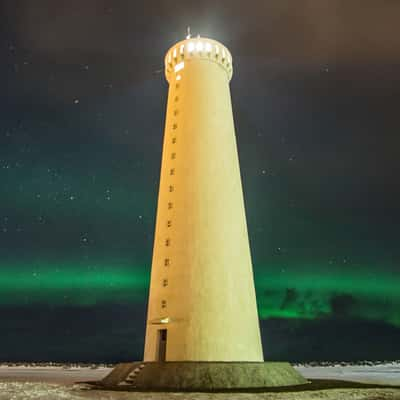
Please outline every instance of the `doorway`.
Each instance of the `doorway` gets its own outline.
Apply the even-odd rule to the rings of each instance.
[[[157,357],[158,361],[162,362],[166,361],[166,355],[167,335],[167,329],[162,329],[158,330],[158,353]]]

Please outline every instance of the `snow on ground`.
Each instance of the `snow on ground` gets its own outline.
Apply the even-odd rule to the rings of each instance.
[[[100,380],[112,370],[104,366],[96,368],[63,366],[0,366],[0,400],[57,400],[61,399],[70,400],[92,399],[97,400],[226,400],[312,400],[334,400],[338,399],[355,400],[375,400],[379,399],[400,400],[400,389],[396,388],[368,389],[336,389],[312,391],[281,393],[181,393],[161,393],[117,392],[90,390],[85,390],[85,386],[73,383],[94,380]],[[307,378],[322,379],[349,380],[367,383],[378,383],[388,385],[400,385],[400,364],[381,364],[373,366],[366,365],[328,366],[296,366],[297,370]]]
[[[352,381],[366,383],[372,383],[376,384],[400,386],[400,364],[389,363],[387,364],[382,364],[369,366],[367,365],[351,365],[343,366],[339,365],[327,366],[296,366],[295,368],[305,377],[309,379],[330,379]]]
[[[22,366],[14,367],[0,366],[0,381],[16,381],[20,382],[22,381],[37,382],[58,383],[66,385],[70,385],[80,381],[96,381],[100,380],[108,374],[113,369],[102,367],[95,369],[90,368],[72,367],[49,366],[43,367],[36,367]]]
[[[395,389],[337,389],[308,392],[274,393],[217,393],[213,394],[207,393],[150,393],[118,392],[83,390],[75,387],[44,383],[24,382],[0,382],[0,400],[82,400],[86,399],[101,400],[379,400],[400,400],[400,391]]]

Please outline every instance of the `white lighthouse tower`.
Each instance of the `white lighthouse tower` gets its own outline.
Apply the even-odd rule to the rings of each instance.
[[[193,38],[189,37],[169,48],[165,57],[165,73],[169,86],[155,232],[145,342],[144,363],[121,364],[104,382],[109,386],[120,384],[142,388],[190,389],[199,390],[297,384],[306,382],[286,363],[264,363],[258,318],[252,266],[245,212],[229,85],[232,75],[232,57],[228,49],[219,42],[206,38]]]
[[[165,70],[169,88],[153,255],[144,361],[263,361],[262,350],[244,205],[229,86],[232,75],[232,57],[227,48],[216,41],[204,38],[186,39],[174,45],[167,53],[165,60]]]

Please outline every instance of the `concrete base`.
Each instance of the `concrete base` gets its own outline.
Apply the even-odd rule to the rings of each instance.
[[[144,390],[167,391],[208,391],[250,389],[259,389],[271,387],[290,386],[306,384],[307,380],[300,375],[289,363],[281,362],[133,362],[119,364],[101,381],[96,383],[97,387],[113,390]]]

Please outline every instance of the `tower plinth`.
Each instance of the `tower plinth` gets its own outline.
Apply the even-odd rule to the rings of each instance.
[[[165,75],[169,85],[153,252],[143,363],[121,365],[104,381],[107,386],[117,385],[124,375],[123,384],[144,388],[194,389],[198,390],[299,384],[306,382],[286,363],[263,363],[263,356],[243,195],[229,85],[232,74],[232,58],[228,49],[217,41],[205,38],[190,38],[171,46],[165,57]]]

